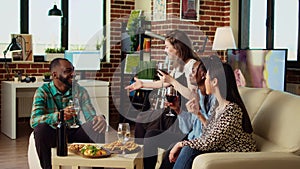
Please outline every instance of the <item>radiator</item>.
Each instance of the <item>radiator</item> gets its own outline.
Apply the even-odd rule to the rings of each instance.
[[[30,117],[31,113],[33,98],[25,97],[20,97],[22,98],[17,98],[17,110],[18,118],[29,117]]]
[[[17,102],[16,100],[17,105],[16,106],[17,118],[30,117],[31,113],[33,98],[33,94],[34,96],[35,89],[23,89],[22,91],[18,91],[17,94],[17,98],[16,96]]]

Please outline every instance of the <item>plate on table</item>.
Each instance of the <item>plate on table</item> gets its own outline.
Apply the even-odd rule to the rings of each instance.
[[[102,147],[95,144],[70,144],[68,147],[68,151],[69,151],[75,154],[80,155],[87,158],[103,158],[111,156],[111,155],[110,151]]]
[[[124,144],[126,145],[123,145],[121,141],[117,141],[103,145],[103,148],[108,150],[112,153],[117,154],[121,154],[123,151],[124,150],[126,154],[136,153],[140,151],[141,149],[141,147],[137,144],[132,141],[129,141]]]

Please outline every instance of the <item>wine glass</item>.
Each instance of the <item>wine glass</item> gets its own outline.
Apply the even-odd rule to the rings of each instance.
[[[74,100],[69,100],[69,106],[72,106],[75,112],[73,114],[73,124],[69,127],[72,128],[78,128],[79,126],[76,122],[76,116],[78,116],[80,110],[80,106],[79,99],[75,97],[75,98],[72,99]]]
[[[119,123],[118,126],[117,137],[118,135],[118,140],[121,141],[124,146],[125,146],[126,142],[130,139],[130,128],[129,123]],[[123,148],[122,154],[125,154],[125,148]]]
[[[177,96],[177,92],[174,88],[173,86],[168,86],[170,87],[167,87],[165,96],[166,96],[167,101],[171,103],[175,101]],[[166,115],[167,116],[175,116],[175,114],[173,114],[170,107],[168,105],[169,111]]]

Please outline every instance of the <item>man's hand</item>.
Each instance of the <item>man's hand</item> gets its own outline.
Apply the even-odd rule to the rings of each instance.
[[[98,131],[100,133],[104,133],[106,130],[107,125],[106,121],[102,115],[98,116],[95,116],[93,120],[93,127],[94,131]]]
[[[64,108],[64,120],[66,121],[71,119],[71,117],[72,119],[75,114],[75,111],[73,107],[72,106],[68,106]]]

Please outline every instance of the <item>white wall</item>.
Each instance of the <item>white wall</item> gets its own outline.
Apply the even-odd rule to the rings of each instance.
[[[238,45],[238,29],[239,21],[238,23],[239,13],[239,1],[237,0],[230,0],[230,25],[232,29],[233,32],[236,45],[237,47]]]

